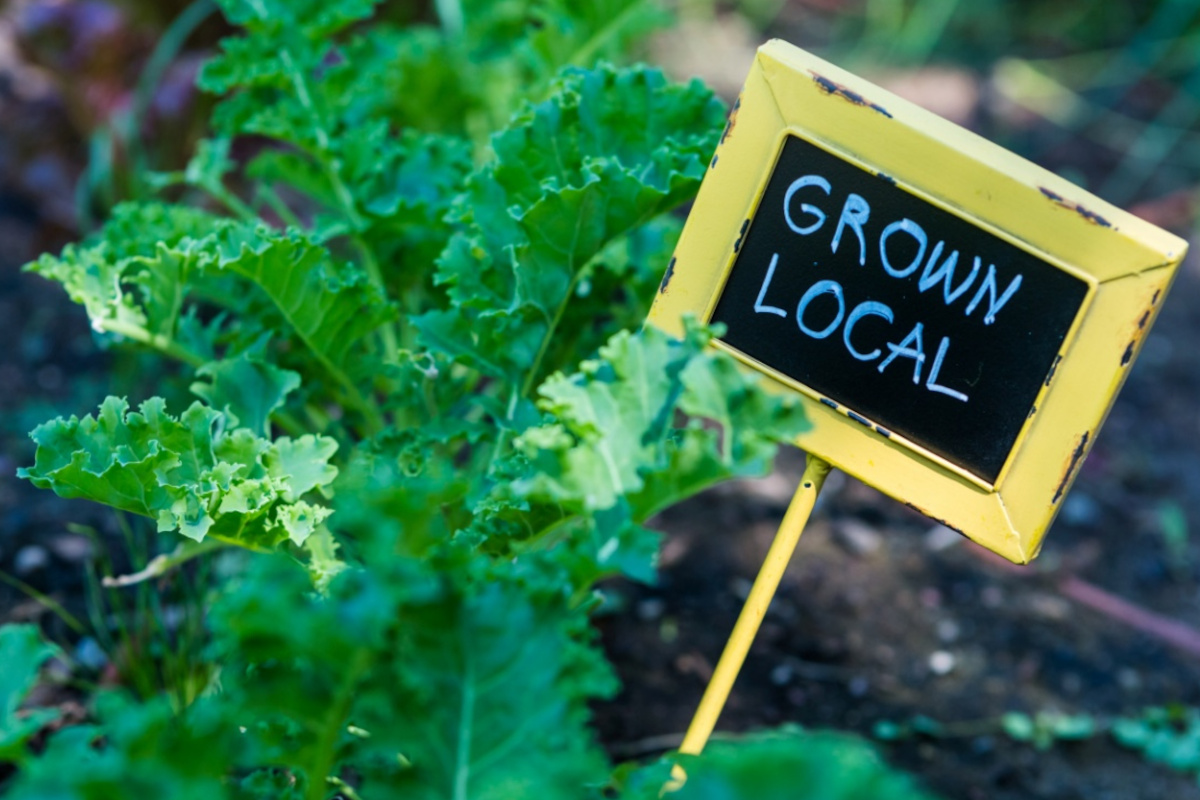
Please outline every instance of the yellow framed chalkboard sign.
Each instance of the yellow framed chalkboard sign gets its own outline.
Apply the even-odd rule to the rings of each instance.
[[[787,43],[773,40],[760,49],[742,94],[735,105],[650,314],[650,323],[679,334],[686,314],[726,326],[716,345],[773,379],[774,388],[797,393],[813,424],[797,445],[1017,563],[1032,560],[1139,349],[1187,248],[1184,241],[1110,205],[1012,153]]]

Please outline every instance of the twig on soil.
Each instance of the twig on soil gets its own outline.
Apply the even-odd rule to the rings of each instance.
[[[1066,597],[1159,639],[1193,656],[1200,658],[1200,631],[1182,622],[1158,614],[1136,605],[1074,576],[1068,576],[1058,583],[1058,589]]]
[[[1194,657],[1200,658],[1200,630],[1186,623],[1158,614],[1117,596],[1072,574],[1058,578],[1054,588],[1062,596],[1162,641]],[[1041,576],[1045,574],[1014,565],[980,547],[972,547],[972,554],[992,567],[1014,577],[1027,578]]]

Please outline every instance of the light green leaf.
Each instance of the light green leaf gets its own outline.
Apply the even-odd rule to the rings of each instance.
[[[1027,742],[1033,739],[1035,731],[1034,720],[1027,714],[1019,712],[1008,712],[1001,717],[1001,725],[1005,733],[1015,741]]]
[[[191,385],[191,391],[205,401],[208,406],[224,413],[234,426],[247,428],[259,435],[267,436],[270,432],[270,416],[283,407],[286,396],[300,386],[300,374],[279,368],[265,361],[265,339],[259,346],[246,351],[233,358],[205,364],[196,371],[200,378],[207,378],[210,382],[197,381]]]
[[[109,397],[96,417],[60,419],[41,425],[31,434],[37,445],[34,467],[19,469],[18,475],[68,498],[84,498],[155,519],[161,531],[175,530],[197,542],[211,533],[244,545],[272,545],[286,538],[303,538],[312,531],[301,522],[308,519],[314,526],[324,517],[309,506],[287,510],[311,489],[329,486],[337,470],[326,463],[337,448],[334,440],[307,435],[295,441],[284,437],[272,443],[243,428],[229,430],[223,414],[196,402],[178,418],[168,415],[160,397],[147,400],[133,413],[123,399]],[[284,470],[295,467],[295,477]]]
[[[493,492],[510,503],[499,515],[514,521],[514,535],[544,517],[561,526],[563,513],[578,516],[599,565],[614,565],[644,580],[649,573],[652,537],[641,526],[654,512],[717,482],[734,477],[762,475],[769,471],[778,444],[791,441],[806,424],[800,407],[789,399],[766,393],[753,375],[737,367],[728,356],[706,348],[711,334],[691,325],[684,340],[675,340],[651,327],[636,335],[622,331],[600,350],[598,359],[584,362],[575,376],[553,375],[539,388],[539,406],[552,421],[524,432],[513,443],[527,460],[523,471]],[[688,416],[680,428],[676,417],[680,411]],[[557,515],[544,514],[543,507],[560,509]],[[630,549],[642,555],[633,559]]]
[[[282,488],[281,494],[286,501],[294,502],[313,489],[330,485],[338,474],[337,469],[328,463],[338,448],[336,441],[327,437],[319,437],[308,434],[293,440],[286,437],[277,440],[266,454],[265,465],[270,475]]]
[[[786,730],[750,736],[736,741],[712,742],[700,757],[681,757],[680,761],[687,774],[687,780],[674,796],[682,800],[859,800],[867,798],[886,798],[890,800],[934,800],[933,796],[915,785],[909,776],[890,770],[867,743],[856,737],[839,733]]]
[[[198,287],[188,284],[196,280],[197,252],[185,242],[207,235],[219,219],[199,210],[154,203],[139,204],[127,203],[115,208],[110,219],[96,237],[84,245],[68,245],[58,257],[45,255],[24,268],[62,284],[72,300],[84,306],[96,331],[117,330],[130,326],[169,337],[177,326],[184,296]]]
[[[364,273],[347,265],[336,264],[326,249],[293,230],[282,234],[263,227],[249,229],[243,226],[227,225],[220,230],[216,243],[215,269],[234,273],[252,282],[266,294],[279,312],[320,363],[346,383],[349,354],[366,336],[395,314],[379,291],[370,284]]]
[[[722,123],[722,105],[701,85],[673,86],[658,72],[644,68],[621,70],[606,67],[595,70],[566,70],[550,100],[528,108],[492,140],[496,158],[473,177],[456,214],[468,226],[446,247],[438,266],[438,281],[445,286],[452,308],[465,320],[456,327],[445,324],[444,316],[434,314],[416,320],[430,344],[462,359],[475,367],[518,384],[530,370],[543,372],[539,359],[549,341],[568,328],[593,324],[563,312],[592,260],[613,240],[684,201],[695,192]],[[524,329],[540,344],[536,347],[511,347],[514,331]]]

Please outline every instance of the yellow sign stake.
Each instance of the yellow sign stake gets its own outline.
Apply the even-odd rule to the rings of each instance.
[[[735,682],[737,676],[795,549],[823,484],[831,468],[830,464],[809,454],[801,482],[792,500],[745,603],[678,752],[689,755],[699,755],[708,741]]]

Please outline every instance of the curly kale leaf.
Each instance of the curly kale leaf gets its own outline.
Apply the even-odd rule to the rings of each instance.
[[[567,70],[558,82],[552,99],[528,108],[492,140],[496,158],[472,177],[455,213],[465,229],[454,237],[440,258],[437,279],[446,289],[451,307],[426,314],[416,321],[429,346],[457,357],[480,371],[528,390],[550,368],[564,365],[543,363],[553,336],[573,336],[572,330],[596,324],[565,312],[593,259],[615,240],[683,202],[695,192],[715,143],[722,116],[722,104],[701,84],[673,85],[655,70],[602,68],[594,70]]]
[[[394,316],[394,310],[358,267],[335,259],[329,249],[296,231],[279,232],[269,228],[218,218],[205,213],[153,203],[122,205],[91,245],[67,247],[59,257],[45,256],[28,268],[63,284],[72,298],[86,307],[95,330],[113,332],[158,349],[198,368],[215,359],[217,328],[198,326],[198,311],[216,304],[236,316],[236,332],[227,361],[258,344],[265,332],[288,331],[312,357],[292,361],[314,378],[329,378],[353,399],[358,390],[352,379],[355,359],[365,356],[364,339]],[[210,376],[219,366],[204,368]]]
[[[311,435],[267,441],[246,428],[227,429],[224,415],[197,402],[176,419],[166,413],[164,400],[152,398],[141,404],[138,412],[130,412],[125,400],[111,396],[102,404],[98,416],[55,420],[37,427],[31,435],[37,444],[34,466],[18,470],[18,475],[68,498],[84,498],[155,519],[160,531],[176,531],[197,542],[211,535],[249,546],[269,546],[288,539],[302,545],[331,512],[323,504],[302,499],[314,490],[326,490],[338,473],[329,461],[338,448],[333,439]]]
[[[554,374],[539,387],[539,406],[548,421],[525,431],[515,441],[518,458],[508,465],[511,472],[478,509],[474,531],[499,548],[506,537],[525,539],[574,523],[574,542],[601,573],[620,570],[645,581],[652,578],[657,538],[641,526],[657,511],[722,480],[767,474],[779,444],[790,442],[807,425],[801,408],[787,396],[764,393],[755,377],[740,368],[727,356],[708,348],[711,332],[692,324],[681,341],[650,327],[638,334],[620,332],[574,375]]]

